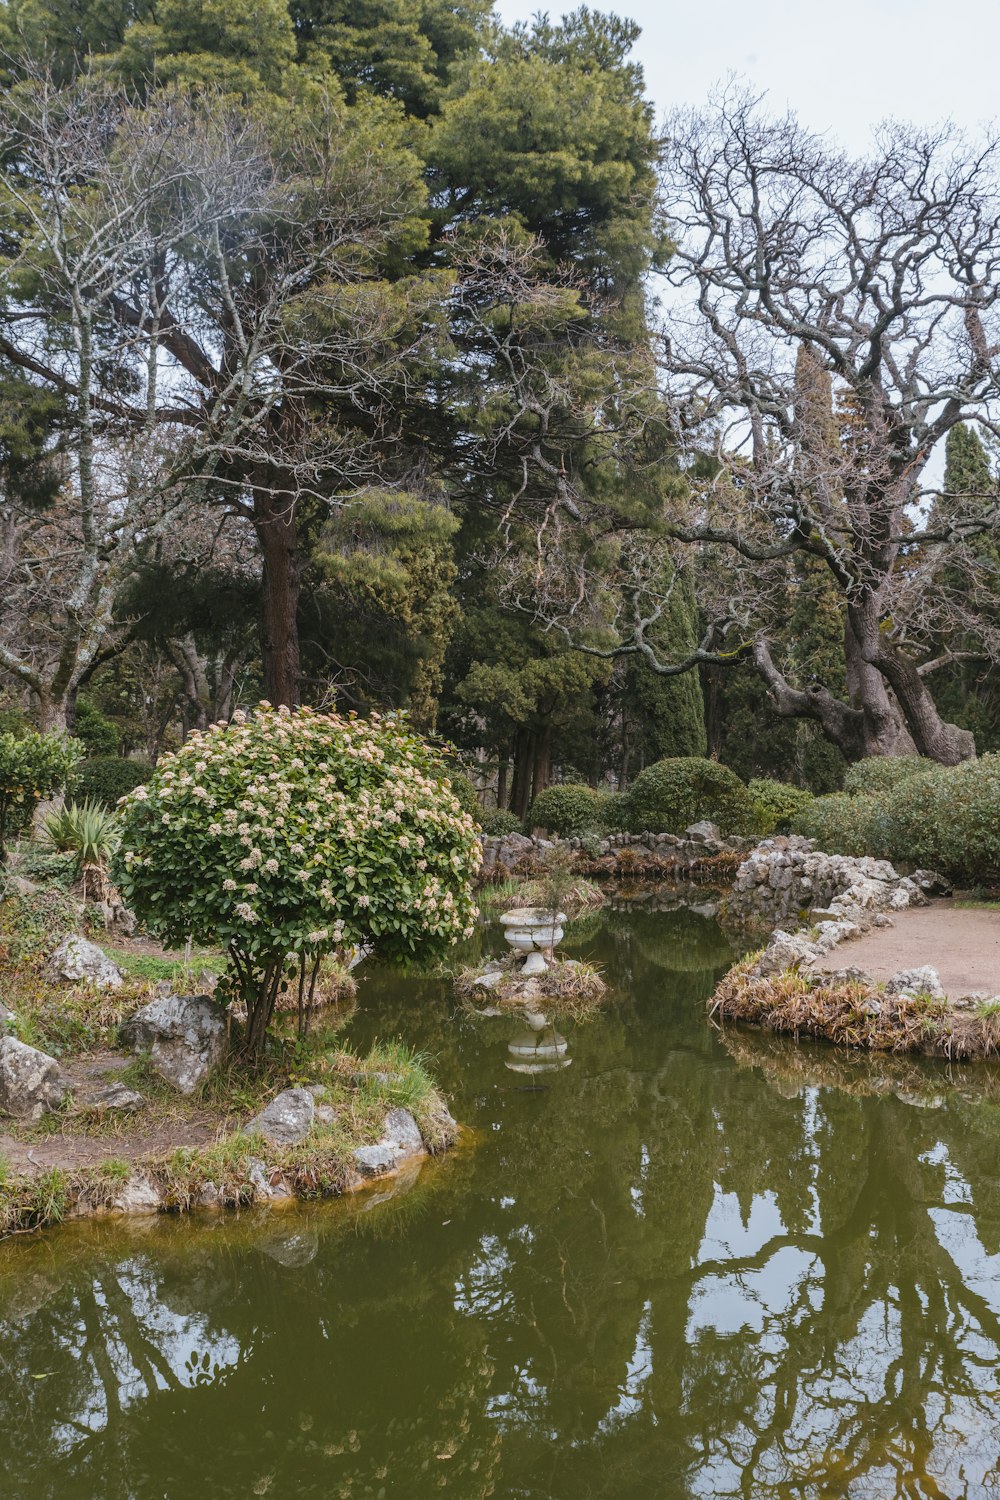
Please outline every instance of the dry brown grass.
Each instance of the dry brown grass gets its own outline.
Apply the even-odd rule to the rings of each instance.
[[[733,967],[717,987],[709,1006],[712,1019],[743,1021],[779,1032],[820,1038],[851,1048],[894,1053],[919,1052],[960,1061],[1000,1055],[1000,1016],[984,1016],[953,1009],[947,1000],[921,995],[911,997],[886,994],[880,986],[857,981],[839,981],[823,975],[788,971],[761,978],[753,972],[760,953],[751,955]]]
[[[607,987],[598,969],[590,964],[572,960],[554,962],[543,974],[526,979],[521,975],[521,958],[514,956],[501,962],[499,985],[488,991],[475,983],[482,975],[482,969],[472,968],[461,971],[455,981],[458,994],[475,1010],[487,1005],[515,1013],[526,1008],[540,1011],[559,1019],[587,1020],[597,1012],[607,992]]]

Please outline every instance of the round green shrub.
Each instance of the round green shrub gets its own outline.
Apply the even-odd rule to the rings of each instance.
[[[888,856],[887,813],[888,803],[885,795],[833,793],[813,800],[791,819],[791,830],[815,841],[822,852],[860,857],[870,855],[881,858]]]
[[[666,758],[643,770],[622,798],[622,820],[628,832],[680,833],[691,824],[706,819],[716,823],[725,834],[752,833],[754,826],[754,807],[748,788],[732,770],[716,762],[701,757]]]
[[[148,781],[154,770],[151,761],[110,756],[86,760],[77,767],[72,784],[72,795],[78,802],[93,801],[107,808],[115,808],[120,799]]]
[[[116,757],[120,748],[122,735],[117,726],[86,699],[82,698],[77,701],[74,736],[81,741],[88,756],[96,758]]]
[[[508,834],[522,831],[522,822],[513,812],[501,809],[494,809],[483,814],[482,819],[482,831],[484,835],[492,837],[503,837]]]
[[[471,882],[482,856],[472,817],[461,809],[442,759],[426,742],[390,719],[360,719],[262,706],[250,716],[237,712],[231,721],[191,735],[179,752],[162,757],[147,785],[138,788],[124,801],[113,875],[125,899],[153,933],[175,948],[188,940],[221,946],[229,955],[224,990],[247,1006],[244,1051],[260,1055],[281,988],[317,970],[327,953],[359,946],[398,961],[421,953],[438,954],[472,933],[475,912]]]
[[[794,816],[805,809],[814,799],[813,794],[807,790],[767,778],[752,778],[747,787],[753,807],[754,833],[764,837],[776,830],[785,831]]]
[[[916,775],[925,774],[936,769],[936,763],[926,758],[915,755],[868,757],[849,766],[844,777],[844,789],[849,795],[889,793],[897,786]]]
[[[889,795],[886,820],[888,852],[892,858],[939,871],[959,885],[1000,885],[1000,754],[988,754],[979,759],[949,768],[939,766],[903,782]]]
[[[606,819],[610,797],[607,793],[583,783],[564,783],[546,788],[534,799],[527,820],[529,826],[539,828],[558,837],[565,837],[588,831],[601,831],[606,825]]]

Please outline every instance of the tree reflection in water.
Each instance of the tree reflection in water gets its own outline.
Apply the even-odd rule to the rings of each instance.
[[[373,1206],[368,1198],[280,1214],[78,1227],[0,1248],[0,1447],[9,1497],[379,1496],[662,1497],[999,1496],[1000,1268],[996,1074],[965,1071],[954,1089],[936,1064],[862,1060],[744,1032],[715,1033],[701,1005],[730,955],[713,923],[683,914],[614,917],[587,946],[617,990],[609,1011],[591,1025],[567,1028],[574,1066],[520,1084],[505,1066],[510,1022],[476,1023],[457,1014],[441,981],[374,975],[363,989],[358,1031],[401,1032],[430,1051],[462,1117],[477,1129],[475,1143],[422,1174],[410,1192]]]

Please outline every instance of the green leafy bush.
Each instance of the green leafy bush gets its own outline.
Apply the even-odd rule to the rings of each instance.
[[[72,792],[77,801],[92,801],[113,809],[121,798],[149,780],[153,772],[153,764],[147,760],[112,756],[88,759],[78,766],[72,781]]]
[[[707,819],[717,824],[726,835],[752,832],[754,827],[754,807],[748,788],[732,770],[711,760],[698,757],[664,759],[644,769],[623,796],[621,804],[625,829],[630,832],[679,833],[693,823]]]
[[[427,743],[392,720],[348,718],[265,706],[191,737],[178,753],[162,757],[148,784],[131,793],[122,807],[121,847],[113,869],[124,898],[151,930],[175,948],[189,938],[228,950],[225,988],[247,1006],[245,1051],[260,1054],[279,993],[298,975],[299,995],[311,994],[322,958],[339,949],[365,945],[390,960],[441,952],[473,932],[472,878],[482,857],[474,823],[448,784],[447,764]]]
[[[844,777],[844,790],[849,794],[874,794],[890,792],[897,786],[916,775],[925,774],[936,769],[936,762],[916,755],[868,757],[849,766]]]
[[[763,838],[776,830],[784,831],[794,816],[806,808],[814,799],[813,794],[807,790],[767,778],[752,778],[747,785],[753,808],[754,832]]]
[[[495,837],[503,837],[508,834],[522,831],[522,822],[513,812],[501,809],[495,809],[483,814],[482,819],[482,831],[486,836]]]
[[[117,726],[86,699],[81,697],[77,703],[74,735],[84,746],[86,754],[91,757],[116,757],[119,751],[122,736]]]
[[[815,799],[792,818],[791,827],[794,832],[815,840],[819,849],[827,853],[860,857],[868,855],[888,857],[888,800],[886,796],[873,794],[851,796],[846,793],[834,793]]]
[[[23,824],[25,811],[30,812],[37,801],[54,795],[64,788],[81,754],[81,748],[77,742],[63,735],[30,731],[18,735],[9,732],[0,734],[0,862],[6,855],[6,839],[16,823]]]
[[[599,832],[605,828],[610,797],[607,793],[582,783],[565,783],[544,789],[534,800],[527,818],[529,826],[542,829],[559,837],[565,837],[588,831]]]
[[[952,768],[938,767],[905,781],[889,795],[886,821],[888,853],[892,858],[936,869],[958,884],[1000,885],[1000,754],[990,754]]]

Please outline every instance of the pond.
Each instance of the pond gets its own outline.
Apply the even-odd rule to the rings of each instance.
[[[830,1049],[710,1027],[703,1003],[734,954],[710,918],[682,910],[604,914],[565,948],[601,963],[613,990],[605,1015],[590,1024],[565,1029],[567,1067],[530,1074],[510,1069],[513,1023],[462,1016],[443,981],[372,974],[363,984],[355,1040],[399,1033],[427,1050],[474,1140],[397,1191],[269,1213],[82,1224],[0,1246],[0,1459],[7,1500],[221,1500],[225,1497],[407,1497],[657,1500],[685,1497],[1000,1496],[1000,1170],[997,1077],[981,1069],[947,1078],[942,1064],[842,1059]]]

